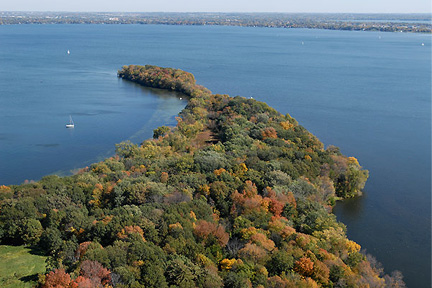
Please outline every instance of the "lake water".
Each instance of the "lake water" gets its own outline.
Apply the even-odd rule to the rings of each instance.
[[[339,146],[344,154],[357,157],[362,165],[371,172],[363,197],[340,203],[335,208],[336,217],[348,226],[348,235],[384,264],[386,272],[401,270],[409,287],[431,287],[431,40],[430,35],[395,33],[199,26],[101,25],[19,25],[15,26],[0,26],[0,184],[15,184],[51,173],[64,174],[113,154],[114,144],[128,139],[137,143],[151,136],[154,128],[163,124],[174,125],[174,117],[186,104],[177,94],[142,88],[116,78],[116,71],[127,64],[150,64],[183,69],[194,74],[198,82],[214,92],[251,97],[264,102],[284,113],[289,113],[325,143]],[[70,114],[75,120],[75,129],[65,129]]]

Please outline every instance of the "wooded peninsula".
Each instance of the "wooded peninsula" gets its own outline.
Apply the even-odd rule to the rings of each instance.
[[[346,228],[331,212],[336,201],[360,195],[368,176],[368,171],[362,168],[356,158],[343,156],[337,147],[330,146],[325,149],[323,144],[288,114],[283,115],[262,102],[247,98],[216,94],[197,84],[193,75],[179,69],[131,65],[118,70],[118,77],[145,86],[181,92],[188,98],[188,105],[178,114],[176,127],[161,126],[154,130],[153,139],[145,140],[139,145],[129,142],[117,143],[115,156],[85,168],[69,177],[45,176],[39,182],[0,187],[0,244],[30,246],[47,256],[47,272],[36,276],[39,287],[203,287],[207,288],[232,287],[405,287],[399,272],[387,276],[373,257],[362,252],[360,245],[346,238]]]

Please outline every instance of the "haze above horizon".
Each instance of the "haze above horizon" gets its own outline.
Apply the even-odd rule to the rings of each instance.
[[[133,0],[116,1],[112,0],[76,0],[72,1],[58,0],[42,0],[38,1],[28,0],[17,0],[3,3],[0,11],[54,11],[77,12],[275,12],[298,13],[431,13],[431,2],[428,0],[396,1],[386,0],[367,0],[355,2],[339,0],[330,0],[325,2],[318,0],[308,0],[300,2],[279,0],[257,1],[237,0],[233,1],[227,0],[210,1],[192,0],[183,1],[169,0],[160,0],[156,2]]]

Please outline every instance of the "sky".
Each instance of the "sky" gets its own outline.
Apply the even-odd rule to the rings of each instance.
[[[1,1],[0,7],[0,11],[56,11],[97,12],[295,12],[311,12],[356,13],[431,13],[431,0],[425,0],[329,0],[13,0],[11,1]]]

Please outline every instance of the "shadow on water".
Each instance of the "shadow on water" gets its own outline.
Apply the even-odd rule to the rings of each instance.
[[[134,82],[133,82],[119,78],[119,81],[123,82],[122,83],[122,84],[127,85],[137,90],[142,92],[143,95],[147,95],[151,94],[163,99],[167,99],[173,97],[177,98],[178,99],[188,99],[188,96],[182,93],[175,91],[171,91],[163,89],[148,87],[143,86]]]
[[[336,204],[332,212],[336,215],[343,215],[344,219],[351,220],[349,219],[353,220],[358,219],[359,215],[363,214],[364,204],[367,196],[366,192],[361,196],[357,197],[340,201]]]

